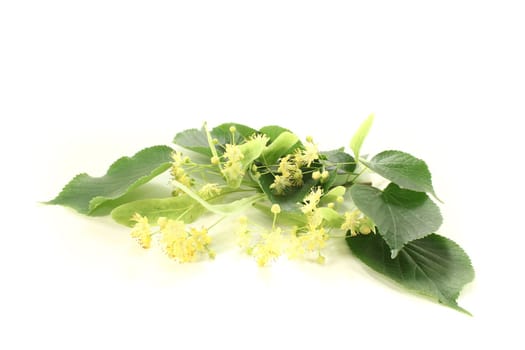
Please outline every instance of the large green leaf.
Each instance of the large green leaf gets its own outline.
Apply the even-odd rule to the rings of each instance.
[[[175,197],[156,199],[149,199],[139,200],[124,204],[114,209],[111,213],[113,219],[120,224],[128,226],[132,226],[134,223],[131,219],[134,214],[138,213],[143,216],[147,216],[152,223],[161,217],[165,217],[169,219],[177,219],[182,220],[187,223],[193,222],[206,211],[202,205],[187,195],[183,194]]]
[[[459,245],[444,237],[434,234],[429,235],[423,238],[410,242],[401,250],[396,258],[390,259],[390,248],[380,235],[372,234],[353,237],[347,237],[347,242],[353,254],[374,270],[390,278],[409,290],[437,299],[438,302],[463,312],[469,313],[457,304],[457,299],[464,285],[473,280],[474,272],[469,258]]]
[[[68,206],[84,214],[92,214],[98,207],[111,200],[116,200],[165,171],[170,167],[172,148],[165,146],[154,146],[143,150],[139,152],[132,157],[122,157],[112,164],[105,175],[101,177],[92,177],[84,173],[76,176],[67,184],[57,197],[46,203]]]
[[[360,126],[352,138],[350,142],[350,147],[354,153],[355,158],[359,160],[360,150],[365,139],[368,134],[371,127],[373,123],[374,118],[374,114],[370,114],[367,118]]]
[[[402,189],[393,182],[383,191],[373,187],[359,184],[351,186],[350,193],[355,204],[362,212],[373,220],[387,243],[391,249],[392,257],[395,257],[400,249],[407,243],[436,231],[440,226],[442,222],[442,217],[439,209],[435,203],[424,193]]]
[[[369,161],[363,162],[366,166],[378,174],[403,188],[419,192],[425,192],[430,193],[436,197],[432,184],[431,175],[429,169],[424,161],[404,152],[398,151],[390,150],[379,153]]]

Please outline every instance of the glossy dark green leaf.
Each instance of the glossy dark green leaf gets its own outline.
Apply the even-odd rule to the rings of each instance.
[[[409,243],[401,249],[397,257],[393,259],[390,258],[390,248],[379,234],[371,234],[367,235],[359,235],[355,237],[347,237],[347,242],[353,254],[374,270],[388,277],[407,289],[435,299],[440,303],[466,313],[469,312],[457,305],[457,299],[464,285],[473,280],[474,272],[469,258],[462,248],[453,241],[438,235],[432,234]]]

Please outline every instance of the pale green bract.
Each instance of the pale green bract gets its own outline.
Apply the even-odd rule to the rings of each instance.
[[[259,129],[236,123],[225,123],[211,129],[206,124],[201,128],[178,132],[174,138],[175,150],[167,146],[156,146],[144,149],[131,157],[123,157],[111,165],[105,176],[95,178],[83,173],[72,179],[56,198],[46,203],[68,206],[85,215],[101,215],[109,213],[116,222],[132,228],[131,234],[146,250],[155,241],[160,241],[167,255],[181,262],[189,262],[206,252],[209,257],[216,255],[211,248],[213,242],[208,235],[223,218],[251,213],[248,209],[253,207],[269,215],[268,229],[257,225],[262,232],[258,239],[248,227],[249,220],[243,217],[239,237],[234,237],[230,227],[224,235],[249,246],[246,250],[262,266],[293,247],[296,254],[313,255],[316,262],[323,263],[325,258],[321,253],[328,239],[345,239],[353,255],[377,272],[386,276],[411,291],[428,296],[449,307],[469,313],[458,305],[457,299],[464,285],[473,280],[474,271],[467,255],[456,243],[437,234],[443,220],[439,208],[428,195],[436,197],[429,168],[424,161],[404,152],[392,150],[381,152],[371,158],[360,159],[362,146],[375,118],[371,114],[361,125],[350,141],[351,156],[344,147],[321,152],[310,138],[304,145],[298,136],[288,129],[275,125],[266,126]],[[170,196],[148,198],[148,186],[136,189],[171,168]],[[364,170],[377,174],[390,182],[383,191],[360,177]],[[214,224],[199,228],[187,226],[205,216],[218,219]],[[160,240],[152,240],[153,234],[162,235]],[[287,241],[287,247],[277,245]]]
[[[354,154],[356,160],[359,160],[361,147],[370,130],[374,120],[374,116],[372,113],[360,126],[352,138],[350,142],[350,147]]]

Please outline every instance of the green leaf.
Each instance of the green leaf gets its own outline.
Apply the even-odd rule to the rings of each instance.
[[[359,159],[360,151],[362,145],[373,123],[374,118],[374,114],[370,114],[360,126],[352,138],[350,142],[350,147],[354,153],[355,159]]]
[[[297,147],[299,139],[296,135],[287,131],[283,131],[278,137],[274,139],[272,143],[263,151],[262,156],[263,163],[266,165],[272,165],[276,163],[279,158],[294,151]]]
[[[84,173],[76,176],[67,184],[57,197],[46,203],[68,206],[84,214],[91,214],[101,205],[111,200],[115,200],[120,198],[134,189],[144,184],[165,171],[170,167],[172,148],[165,146],[154,146],[143,150],[137,153],[132,157],[122,157],[112,164],[105,175],[101,177],[92,177]]]
[[[177,133],[174,138],[173,143],[179,146],[192,151],[206,156],[211,158],[212,154],[208,142],[206,133],[205,133],[204,129],[189,129],[184,131]]]
[[[473,280],[474,272],[469,258],[459,245],[444,237],[433,234],[409,243],[401,250],[395,259],[390,259],[390,248],[380,235],[376,234],[347,237],[347,243],[354,255],[374,270],[388,277],[409,290],[437,299],[438,302],[455,309],[470,314],[457,304],[457,299],[464,285]]]
[[[427,166],[424,161],[404,152],[391,150],[382,152],[373,157],[370,161],[363,162],[366,166],[378,174],[403,188],[419,192],[426,192],[431,194],[436,197],[432,184],[431,175]]]
[[[175,197],[156,199],[151,199],[139,200],[124,204],[114,209],[111,213],[113,219],[120,224],[132,227],[134,223],[131,219],[134,214],[138,213],[143,216],[147,216],[151,223],[156,222],[158,218],[163,217],[170,219],[175,219],[182,220],[186,223],[193,222],[206,211],[204,207],[188,195],[183,194]]]
[[[442,222],[442,217],[439,209],[435,203],[424,193],[402,189],[394,183],[390,183],[384,191],[378,189],[373,187],[359,184],[354,185],[350,189],[351,196],[355,204],[362,212],[373,220],[387,243],[391,249],[392,258],[396,256],[401,248],[407,243],[436,231],[440,226]]]

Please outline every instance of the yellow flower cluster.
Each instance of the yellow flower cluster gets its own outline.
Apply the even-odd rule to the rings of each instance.
[[[228,183],[235,183],[244,176],[244,172],[241,161],[244,159],[244,155],[241,151],[238,145],[232,144],[225,144],[225,151],[223,156],[226,160],[222,169],[221,172],[225,178]]]
[[[270,189],[274,190],[278,194],[283,194],[287,188],[294,187],[298,187],[302,186],[303,182],[303,176],[301,168],[301,163],[297,162],[297,158],[293,155],[287,155],[281,159],[279,164],[278,171],[281,175],[276,175],[274,181],[270,186]]]
[[[186,186],[189,187],[193,186],[194,181],[186,172],[183,166],[189,163],[190,161],[189,157],[183,157],[182,153],[177,151],[172,152],[172,163],[171,174],[173,179]],[[175,188],[172,194],[175,196],[184,193],[179,189]]]
[[[151,238],[152,234],[150,226],[147,217],[142,217],[139,213],[135,213],[131,219],[136,222],[131,232],[131,236],[136,239],[141,246],[145,249],[149,249],[151,246]]]
[[[320,158],[317,144],[314,144],[312,138],[308,137],[303,149],[297,149],[294,154],[290,154],[280,159],[279,166],[277,170],[278,175],[275,176],[274,182],[270,185],[270,189],[274,190],[276,194],[280,195],[284,194],[287,189],[294,187],[299,187],[303,185],[303,173],[301,168],[305,166],[310,167],[313,161]],[[328,178],[328,171],[325,176],[323,171],[324,178]],[[319,177],[321,179],[321,173]]]
[[[201,187],[201,188],[198,192],[199,196],[205,200],[211,199],[215,197],[221,193],[222,191],[218,184],[214,183],[208,183]]]
[[[284,244],[284,240],[282,236],[282,232],[281,228],[277,227],[271,230],[270,232],[264,233],[261,235],[261,239],[253,248],[251,254],[255,257],[257,262],[260,267],[265,266],[269,261],[277,258],[281,255]]]
[[[296,158],[297,156],[299,162],[306,166],[310,167],[312,162],[318,159],[319,159],[319,154],[318,145],[314,142],[312,136],[307,136],[305,144],[304,142],[304,147],[305,149],[299,152],[296,152]]]
[[[318,262],[323,263],[325,259],[321,254],[321,249],[325,247],[326,242],[329,238],[329,236],[322,225],[323,220],[319,211],[318,206],[323,193],[322,188],[318,187],[313,189],[305,198],[301,210],[305,215],[307,220],[306,233],[297,237],[297,238],[302,244],[307,252],[318,252]]]
[[[351,236],[355,236],[359,234],[367,235],[374,231],[375,234],[375,227],[374,223],[371,219],[367,217],[359,210],[356,209],[352,211],[345,213],[345,220],[341,227],[342,230],[349,231]]]
[[[279,227],[275,225],[277,217],[282,210],[276,203],[272,206],[271,211],[274,215],[274,223],[271,231],[260,234],[259,237],[252,235],[252,233],[248,228],[248,222],[246,217],[241,217],[237,231],[238,243],[241,248],[245,249],[248,254],[254,256],[259,266],[264,266],[270,261],[276,259],[284,253],[291,259],[302,257],[310,253],[317,253],[317,262],[324,263],[325,258],[321,254],[321,249],[324,248],[329,237],[323,226],[323,220],[318,209],[318,205],[323,192],[321,188],[315,188],[304,198],[304,204],[301,209],[306,217],[306,226],[302,228],[293,228],[288,235]]]
[[[132,217],[136,223],[133,228],[131,233],[132,237],[136,238],[143,248],[147,249],[151,247],[151,242],[153,234],[160,234],[161,236],[159,241],[163,250],[167,256],[181,263],[195,261],[201,253],[207,253],[210,258],[214,258],[215,254],[210,248],[211,238],[208,234],[207,229],[203,228],[199,230],[193,227],[187,230],[183,221],[179,220],[173,220],[162,217],[157,220],[158,232],[153,233],[147,217],[143,217],[137,213]]]

